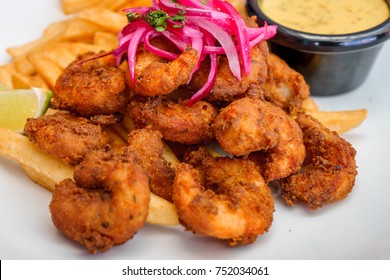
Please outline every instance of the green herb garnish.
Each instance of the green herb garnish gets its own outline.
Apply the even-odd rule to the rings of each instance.
[[[126,12],[126,15],[128,22],[131,22],[135,20],[139,15],[136,13],[132,12],[128,12],[127,14]]]
[[[184,27],[185,23],[185,19],[186,19],[184,10],[180,11],[176,14],[171,17],[169,16],[167,12],[160,10],[154,10],[156,11],[151,11],[144,15],[143,17],[156,31],[161,32],[165,31],[167,29],[167,25],[166,21],[167,19],[171,19],[172,21],[180,23],[181,24],[177,24],[173,25],[173,28],[180,28]]]

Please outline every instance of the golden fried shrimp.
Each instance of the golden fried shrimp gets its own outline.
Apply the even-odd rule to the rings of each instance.
[[[163,158],[163,144],[161,140],[162,136],[160,132],[158,131],[146,128],[147,129],[138,129],[134,130],[129,134],[128,141],[129,146],[139,159],[139,164],[146,170],[150,177],[150,188],[151,192],[171,202],[172,202],[172,197],[173,183],[175,175],[175,169]]]
[[[216,158],[206,157],[196,166],[186,163],[182,163],[177,167],[175,176],[173,197],[174,203],[177,208],[180,221],[187,229],[199,234],[205,235],[228,241],[230,246],[243,245],[253,243],[258,235],[268,231],[273,221],[274,201],[270,191],[254,163],[248,160],[220,157]]]
[[[112,114],[118,112],[125,107],[128,101],[129,95],[126,84],[126,72],[116,67],[116,60],[112,54],[97,58],[101,54],[86,53],[88,54],[81,55],[64,70],[57,80],[51,105],[54,108],[67,110],[85,116]]]
[[[306,149],[306,158],[301,170],[296,174],[294,174],[280,181],[282,189],[282,195],[288,205],[293,206],[296,202],[301,201],[311,209],[314,210],[323,206],[340,200],[346,197],[352,191],[357,173],[357,169],[355,159],[356,151],[348,142],[339,136],[336,132],[332,132],[311,116],[302,113],[298,115],[296,120],[303,132]]]
[[[148,125],[155,129],[160,131],[164,139],[185,144],[205,144],[209,142],[214,138],[211,124],[217,113],[216,109],[209,103],[204,101],[199,101],[191,106],[187,106],[185,101],[178,101],[178,102],[167,100],[158,97],[144,101],[136,99],[131,101],[128,107],[129,113],[134,120],[137,127],[142,128]]]
[[[57,157],[68,164],[75,165],[81,162],[85,155],[94,150],[105,148],[109,142],[108,136],[102,131],[101,127],[92,123],[85,118],[76,116],[69,113],[57,113],[53,115],[46,115],[36,118],[29,118],[26,123],[24,130],[29,139],[34,143],[42,150]]]
[[[280,136],[279,126],[282,119],[279,109],[271,104],[258,100],[245,97],[232,102],[227,107],[223,108],[215,119],[213,125],[214,136],[224,151],[236,156],[243,156],[255,151],[262,150],[267,150],[274,147],[278,144]]]
[[[270,53],[268,59],[268,79],[262,86],[265,99],[276,105],[289,113],[296,113],[301,110],[302,101],[309,97],[310,93],[309,85],[305,82],[304,78],[301,74],[289,67],[287,63],[274,54]]]
[[[286,177],[300,170],[306,155],[305,146],[303,140],[303,134],[298,124],[281,109],[275,106],[279,112],[280,122],[278,126],[279,138],[278,144],[274,147],[267,150],[255,152],[249,155],[249,159],[253,160],[260,168],[260,171],[267,183],[274,180]]]
[[[75,168],[74,181],[67,179],[56,185],[51,202],[49,206],[53,223],[57,229],[68,237],[85,246],[92,253],[108,251],[112,246],[121,244],[132,238],[135,233],[144,225],[148,212],[150,194],[147,173],[137,165],[116,161],[98,160],[94,156],[92,162],[88,158]]]
[[[236,78],[230,70],[226,56],[218,56],[218,70],[215,83],[210,92],[205,99],[211,102],[218,101],[230,102],[253,93],[250,92],[251,87],[264,83],[267,78],[267,67],[268,48],[266,42],[262,42],[251,48],[251,72],[247,75],[242,75],[241,82]],[[206,59],[194,74],[189,86],[194,90],[198,90],[206,83],[210,69],[210,62]],[[256,93],[260,95],[263,93]]]
[[[130,88],[134,93],[145,96],[153,96],[164,95],[170,93],[181,86],[185,84],[190,80],[192,72],[198,63],[199,57],[196,50],[189,47],[174,60],[170,61],[162,57],[156,55],[147,50],[144,46],[139,46],[136,57],[135,76],[135,82],[132,81],[129,72],[127,76],[127,82]],[[168,47],[160,46],[164,44],[169,47],[169,42],[158,37],[152,40],[152,44],[164,49]]]

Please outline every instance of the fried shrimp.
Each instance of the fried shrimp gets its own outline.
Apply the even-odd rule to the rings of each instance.
[[[154,54],[147,50],[144,46],[139,46],[136,57],[135,76],[135,82],[131,81],[131,77],[126,80],[130,88],[134,93],[145,96],[153,96],[164,95],[170,93],[181,86],[185,84],[190,80],[192,72],[198,63],[199,57],[196,50],[189,47],[174,60],[170,61]],[[157,37],[151,42],[163,49],[169,47],[169,42],[161,40],[161,38]],[[126,75],[129,77],[132,75]]]
[[[249,158],[257,163],[266,182],[285,177],[299,170],[305,157],[305,148],[303,142],[302,132],[297,123],[293,120],[280,108],[268,102],[252,98],[243,98],[233,102],[222,110],[214,122],[213,127],[216,139],[225,152],[238,156],[247,156],[249,153]]]
[[[226,152],[236,156],[243,156],[255,151],[262,150],[267,150],[274,147],[278,144],[280,136],[279,126],[282,118],[279,109],[272,105],[262,101],[249,98],[244,98],[234,101],[220,111],[219,115],[215,119],[213,125],[214,136],[220,145]]]
[[[99,55],[88,53],[81,55],[64,70],[57,80],[51,105],[53,108],[67,110],[85,116],[100,115],[108,115],[118,112],[125,107],[128,101],[129,95],[126,84],[126,73],[116,66],[116,61],[113,55],[107,55],[97,58]]]
[[[137,99],[133,99],[128,106],[129,114],[134,120],[137,127],[142,128],[148,125],[155,129],[160,131],[164,139],[185,144],[205,144],[211,141],[214,137],[211,124],[217,114],[216,109],[209,103],[201,100],[191,106],[187,106],[185,100],[176,102],[157,97],[145,101]]]
[[[226,56],[218,56],[218,70],[215,82],[209,94],[207,95],[206,100],[212,102],[217,101],[230,102],[248,95],[248,93],[252,94],[249,90],[255,85],[259,85],[265,82],[267,75],[267,67],[268,48],[266,42],[262,42],[251,49],[251,72],[247,75],[242,75],[241,82],[236,78],[230,70]],[[197,72],[196,71],[189,85],[193,90],[198,90],[206,83],[210,69],[210,63],[206,59],[201,65]]]
[[[309,87],[301,74],[289,67],[287,63],[274,54],[270,53],[268,59],[268,79],[262,86],[265,99],[276,105],[289,113],[296,113],[301,110],[302,101],[309,97],[310,93]]]
[[[93,162],[87,158],[75,168],[74,178],[75,182],[70,179],[66,179],[56,186],[49,206],[53,223],[57,229],[70,238],[83,245],[92,253],[108,251],[112,246],[121,244],[132,238],[135,233],[144,225],[148,212],[150,194],[147,174],[139,165],[112,160],[97,160],[94,155]]]
[[[243,245],[253,243],[258,235],[268,231],[273,221],[274,201],[270,191],[254,163],[248,160],[233,158],[223,158],[201,157],[200,163],[192,160],[192,164],[182,163],[176,169],[173,198],[178,211],[179,219],[185,228],[199,234],[227,240],[230,246]]]
[[[296,122],[286,114],[283,110],[278,108],[280,120],[278,129],[279,131],[279,140],[276,146],[268,150],[255,152],[249,155],[249,159],[253,160],[260,168],[261,173],[267,183],[274,180],[284,178],[300,170],[306,155],[305,145],[304,144],[302,131]]]
[[[314,210],[323,206],[340,200],[346,197],[352,191],[357,173],[357,169],[355,159],[356,151],[350,144],[336,133],[329,130],[311,116],[302,113],[298,115],[296,120],[303,132],[307,154],[302,168],[298,173],[281,180],[282,195],[288,205],[292,206],[300,200],[311,209]]]
[[[94,150],[105,148],[109,142],[108,136],[102,131],[101,127],[92,123],[85,118],[76,116],[69,113],[57,113],[53,115],[45,115],[38,118],[29,118],[26,123],[24,130],[28,137],[33,143],[37,144],[40,149],[48,153],[57,157],[68,164],[75,165],[81,162],[85,155]]]
[[[274,180],[286,177],[298,171],[303,163],[305,156],[305,149],[302,132],[298,124],[281,109],[268,102],[257,99],[252,99],[254,103],[254,108],[260,109],[261,114],[258,113],[252,116],[256,120],[251,120],[252,124],[255,124],[257,119],[261,121],[260,117],[263,113],[267,116],[262,119],[272,123],[271,128],[275,125],[277,126],[275,130],[279,136],[277,143],[274,147],[271,146],[267,149],[260,149],[249,154],[248,158],[256,163],[259,167],[262,175],[267,183]],[[244,148],[246,144],[248,148],[256,142],[256,138],[250,134],[249,126],[250,122],[248,124],[240,123],[239,130],[245,131],[248,130],[248,137],[240,136],[243,138]],[[231,146],[234,145],[228,139],[227,144]],[[238,133],[234,130],[233,128],[233,133]]]
[[[129,146],[132,152],[136,154],[139,160],[139,164],[147,171],[150,177],[150,188],[151,192],[171,202],[172,202],[172,195],[173,183],[175,175],[175,169],[163,158],[163,144],[161,140],[162,136],[160,132],[149,128],[139,129],[134,130],[129,134],[128,141]]]

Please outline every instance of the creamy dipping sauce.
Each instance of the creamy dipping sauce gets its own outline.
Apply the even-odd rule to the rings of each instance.
[[[385,0],[258,0],[259,6],[265,15],[276,22],[289,28],[310,33],[334,35],[332,34],[343,34],[352,33],[369,29],[376,26],[385,21],[390,17],[390,10]]]

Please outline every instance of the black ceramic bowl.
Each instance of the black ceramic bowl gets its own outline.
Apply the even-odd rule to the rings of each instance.
[[[267,17],[260,9],[258,3],[263,0],[247,0],[247,6],[249,14],[257,16],[259,25],[262,26],[265,20],[268,24],[274,24],[278,25],[278,32],[276,36],[269,41],[271,51],[281,57],[293,68],[302,74],[310,87],[312,95],[323,96],[329,96],[344,93],[355,89],[361,85],[366,79],[374,63],[377,56],[385,41],[390,38],[390,19],[375,27],[364,31],[349,34],[337,35],[321,35],[303,32],[291,29],[281,25]],[[390,8],[390,0],[386,0],[386,1]]]

